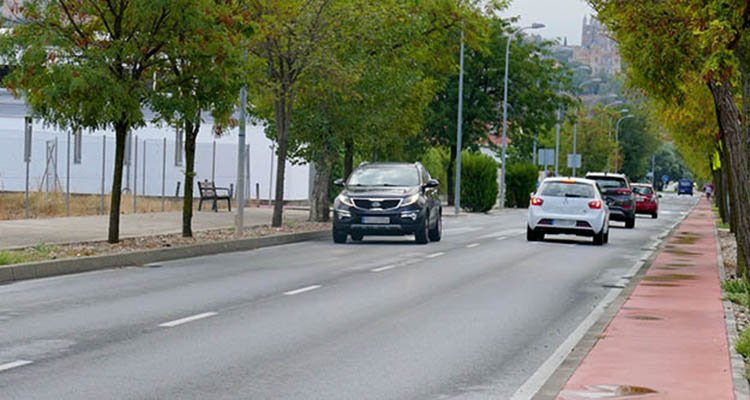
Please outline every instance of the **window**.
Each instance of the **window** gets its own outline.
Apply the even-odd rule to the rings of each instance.
[[[637,186],[633,187],[633,192],[640,195],[650,195],[654,193],[650,187],[644,187]]]
[[[583,183],[547,182],[542,188],[540,196],[551,197],[559,197],[582,198],[595,198],[595,189],[591,184]]]
[[[348,186],[395,186],[399,187],[414,186],[418,186],[420,178],[419,172],[417,168],[413,166],[385,166],[381,167],[366,167],[355,170],[350,177],[347,183]]]

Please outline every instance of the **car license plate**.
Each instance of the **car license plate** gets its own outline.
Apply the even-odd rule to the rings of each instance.
[[[572,220],[554,220],[554,224],[555,226],[570,227],[575,226],[575,224],[576,222]]]
[[[362,216],[362,223],[367,224],[389,224],[390,222],[390,218],[388,217]]]

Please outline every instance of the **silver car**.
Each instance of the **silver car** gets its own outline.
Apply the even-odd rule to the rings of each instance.
[[[537,192],[532,195],[528,211],[527,236],[527,241],[538,241],[543,240],[546,234],[564,234],[593,237],[594,245],[601,245],[608,242],[609,236],[609,210],[596,184],[593,180],[577,178],[547,178],[540,185]]]

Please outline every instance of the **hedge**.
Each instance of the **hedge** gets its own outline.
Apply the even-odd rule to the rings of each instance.
[[[491,157],[475,152],[462,151],[461,192],[461,204],[464,209],[471,212],[485,212],[490,210],[496,203],[498,195],[498,185],[497,181],[498,165]]]

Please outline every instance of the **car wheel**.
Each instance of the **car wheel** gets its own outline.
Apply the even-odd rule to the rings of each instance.
[[[527,241],[532,242],[540,241],[544,239],[544,234],[531,229],[528,225],[527,227]]]
[[[357,241],[358,242],[362,240],[364,236],[362,233],[351,233],[351,237],[353,241]]]
[[[438,242],[441,240],[442,234],[442,215],[439,215],[438,219],[437,220],[433,229],[430,229],[429,234],[429,240],[434,242]]]
[[[607,231],[604,235],[603,239],[603,243],[605,244],[609,243],[609,231]]]
[[[333,228],[332,233],[334,243],[343,244],[341,243],[346,243],[347,237],[347,232],[334,229]]]
[[[428,225],[429,216],[426,216],[423,222],[417,229],[415,233],[415,240],[417,244],[427,244],[429,241],[429,223]]]
[[[605,234],[603,230],[600,232],[595,234],[593,238],[593,244],[599,246],[603,245],[605,241],[604,242],[604,238]]]
[[[635,217],[634,217],[627,219],[625,223],[625,227],[628,229],[633,229],[635,226]]]
[[[656,219],[658,218],[658,214],[659,213],[655,212],[653,213],[652,214],[652,219]]]

